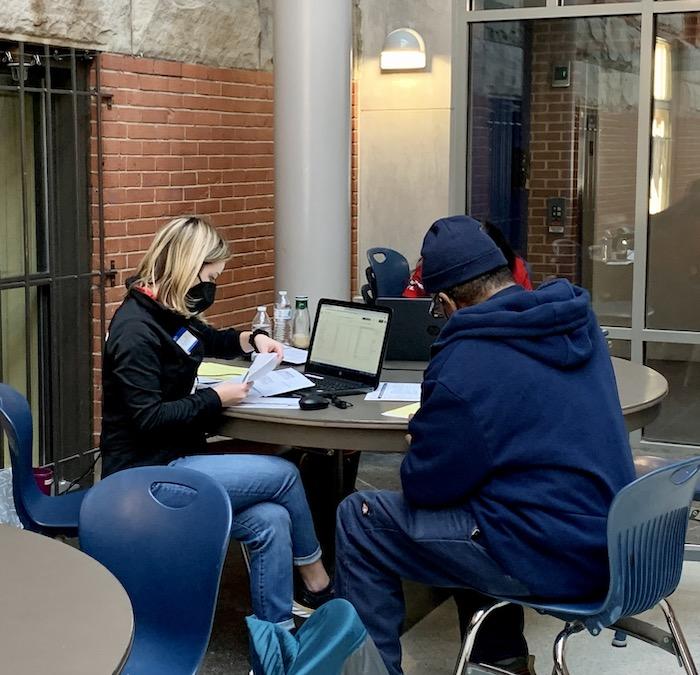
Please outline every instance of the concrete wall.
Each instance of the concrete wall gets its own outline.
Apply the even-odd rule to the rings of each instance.
[[[1,0],[0,5],[0,37],[30,41],[34,40],[53,44],[90,47],[103,51],[218,66],[270,70],[272,66],[272,0]]]
[[[358,139],[358,209],[359,269],[366,267],[364,252],[370,246],[385,245],[402,252],[412,265],[417,258],[424,233],[434,220],[448,214],[450,121],[451,111],[451,55],[452,49],[451,0],[356,0],[355,76],[357,81]],[[382,73],[379,68],[379,57],[385,37],[390,31],[400,27],[410,27],[418,31],[425,39],[428,62],[427,71],[403,73]]]

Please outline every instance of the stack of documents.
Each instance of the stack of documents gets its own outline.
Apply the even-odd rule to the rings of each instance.
[[[198,383],[201,385],[209,385],[231,379],[235,380],[244,375],[248,371],[244,367],[208,362],[204,362],[200,364],[198,371]]]
[[[399,383],[381,382],[377,389],[367,394],[364,400],[371,401],[420,401],[421,387],[420,383]]]
[[[277,397],[269,398],[254,396],[248,396],[245,401],[236,406],[237,409],[245,409],[249,408],[277,410],[290,409],[299,409],[299,398],[287,398]]]
[[[298,398],[267,398],[307,388],[313,387],[314,383],[299,372],[291,368],[276,369],[278,362],[277,354],[271,353],[257,354],[249,368],[224,364],[207,362],[201,364],[198,370],[198,385],[203,386],[210,386],[225,381],[252,383],[251,392],[244,402],[236,407],[260,407],[269,409],[298,408]]]
[[[275,370],[278,362],[276,354],[272,353],[258,354],[244,377],[243,382],[253,382],[252,389],[253,394],[259,397],[269,397],[315,386],[313,382],[297,371],[291,368]]]

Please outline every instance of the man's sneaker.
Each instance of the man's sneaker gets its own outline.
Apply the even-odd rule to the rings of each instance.
[[[331,582],[326,588],[321,591],[317,592],[310,591],[303,583],[300,583],[297,588],[293,604],[292,614],[301,618],[307,618],[319,607],[335,597],[335,591]]]
[[[531,655],[526,657],[517,657],[497,662],[493,664],[495,666],[509,673],[513,673],[517,675],[536,675],[534,668],[534,656]]]

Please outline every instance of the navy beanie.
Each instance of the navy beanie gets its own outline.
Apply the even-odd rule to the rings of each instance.
[[[470,216],[462,215],[438,219],[431,227],[424,238],[421,254],[423,260],[422,279],[424,289],[430,294],[449,289],[503,266],[507,266],[507,261],[504,255],[487,233],[481,229],[481,224]]]

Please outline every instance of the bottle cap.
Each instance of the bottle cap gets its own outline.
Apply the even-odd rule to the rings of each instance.
[[[308,296],[306,295],[298,295],[294,297],[297,300],[308,300]]]

